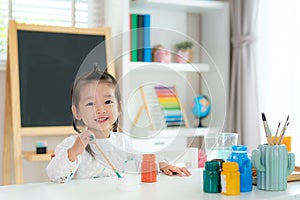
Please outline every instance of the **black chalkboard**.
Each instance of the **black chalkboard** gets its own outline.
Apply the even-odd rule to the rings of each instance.
[[[46,32],[26,30],[17,30],[18,48],[19,75],[21,127],[65,126],[72,126],[71,97],[70,93],[73,82],[82,63],[88,54],[98,45],[105,40],[105,35],[95,35]],[[99,52],[99,56],[93,60],[89,60],[89,63],[96,63],[105,70],[107,63],[105,45],[101,45]]]

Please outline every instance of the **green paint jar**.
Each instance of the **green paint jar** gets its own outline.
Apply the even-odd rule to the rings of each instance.
[[[219,162],[215,161],[207,161],[205,164],[205,169],[203,172],[203,191],[207,193],[219,193],[221,192],[220,177],[220,167]]]

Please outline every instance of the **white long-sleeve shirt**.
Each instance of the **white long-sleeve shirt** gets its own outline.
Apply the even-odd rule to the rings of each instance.
[[[55,157],[52,158],[46,169],[48,177],[51,181],[63,183],[69,181],[73,178],[91,178],[100,177],[115,176],[114,172],[107,163],[94,144],[90,144],[91,148],[95,153],[95,160],[86,150],[79,155],[77,157],[76,161],[72,162],[68,159],[68,149],[73,145],[77,137],[78,136],[74,135],[67,138],[55,148]],[[118,171],[133,172],[139,172],[141,160],[141,154],[137,152],[133,149],[130,141],[128,136],[122,133],[111,132],[110,137],[106,139],[96,139],[96,142],[101,148],[104,153],[118,170]]]

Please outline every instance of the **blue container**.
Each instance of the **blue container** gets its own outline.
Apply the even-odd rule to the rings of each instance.
[[[248,156],[247,153],[247,147],[245,146],[241,146],[237,145],[239,146],[232,146],[232,152],[228,158],[227,161],[234,162],[238,163],[239,167],[240,177],[240,191],[243,192],[247,192],[252,191],[252,168],[251,161]]]

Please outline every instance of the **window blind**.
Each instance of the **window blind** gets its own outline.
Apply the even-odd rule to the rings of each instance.
[[[8,15],[8,7],[9,5],[8,0],[0,0],[0,61],[6,59],[7,43],[7,26],[8,20],[7,20],[9,16]]]
[[[90,26],[95,26],[95,21],[97,21],[97,25],[98,27],[104,24],[103,20],[104,2],[103,0],[35,0],[0,0],[0,61],[6,60],[7,42],[7,33],[8,23],[9,19],[13,19],[20,23],[57,26],[74,27],[86,28]],[[89,13],[92,9],[93,12]]]
[[[88,3],[88,26],[91,27],[99,27],[104,25],[104,8],[105,0],[90,0]]]

